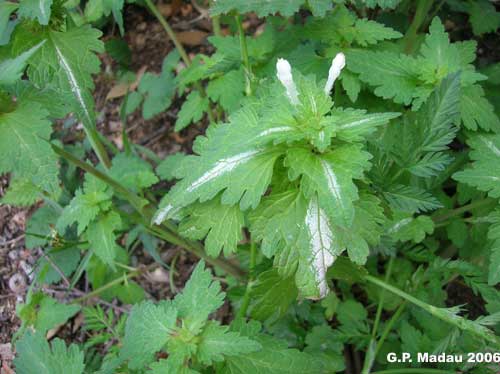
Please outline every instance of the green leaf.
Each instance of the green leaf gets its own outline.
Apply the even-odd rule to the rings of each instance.
[[[93,251],[104,263],[109,265],[113,269],[115,268],[114,261],[117,251],[118,244],[116,242],[116,236],[114,231],[121,227],[121,217],[115,212],[111,211],[101,216],[89,225],[87,231],[87,237]]]
[[[188,95],[186,100],[182,106],[178,114],[178,118],[175,125],[175,131],[180,131],[186,127],[191,123],[198,122],[202,117],[204,113],[210,110],[208,98],[202,97],[198,91],[193,91]]]
[[[442,204],[431,194],[425,190],[415,186],[395,185],[383,194],[391,206],[393,210],[399,210],[411,213],[425,212],[436,209],[441,208]]]
[[[412,240],[413,242],[418,243],[424,240],[425,236],[433,233],[434,229],[434,223],[430,217],[422,215],[418,216],[415,218],[404,213],[396,213],[392,221],[388,223],[387,234],[391,235],[395,239],[403,242]]]
[[[52,343],[52,349],[49,345],[42,334],[28,331],[16,344],[16,357],[14,361],[17,374],[82,374],[85,368],[84,361],[84,354],[79,350],[78,346],[72,344],[67,348],[63,340],[55,339]]]
[[[170,301],[163,301],[156,305],[150,301],[144,301],[144,302],[134,305],[128,318],[125,329],[125,337],[123,341],[123,347],[120,353],[121,357],[129,360],[129,367],[132,369],[140,369],[153,360],[154,354],[162,349],[169,340],[176,324],[177,311]]]
[[[401,33],[372,20],[364,19],[357,19],[354,28],[355,32],[354,39],[358,44],[362,46],[366,46],[370,44],[375,44],[382,40],[393,39],[399,38],[403,36]]]
[[[178,152],[168,156],[160,163],[156,169],[156,173],[160,178],[165,180],[170,181],[176,178],[176,170],[180,165],[182,161],[186,156],[183,152]]]
[[[216,15],[230,12],[230,11],[235,10],[242,14],[249,12],[256,12],[259,17],[264,17],[270,14],[280,13],[283,16],[287,17],[292,15],[299,10],[301,6],[305,1],[303,0],[275,0],[271,1],[265,0],[219,0],[214,2],[211,8],[211,14]]]
[[[4,35],[8,33],[10,16],[17,8],[18,10],[18,4],[8,1],[4,1],[0,2],[0,35]],[[8,38],[5,42],[6,45],[8,42]]]
[[[491,2],[484,0],[479,0],[467,3],[468,12],[470,16],[469,20],[472,26],[473,33],[478,36],[485,33],[494,32],[500,27],[500,12],[497,12],[495,6]]]
[[[50,258],[51,263],[45,258],[39,259],[38,270],[37,270],[39,281],[48,284],[53,284],[59,282],[62,278],[58,270],[56,270],[52,264],[55,264],[64,275],[69,278],[71,275],[77,268],[80,262],[80,250],[74,247],[72,248],[67,248],[55,251],[57,250],[46,253],[46,257]]]
[[[480,85],[473,85],[472,86],[466,87],[462,89],[462,94],[460,100],[460,108],[463,124],[467,129],[475,131],[479,128],[487,131],[500,132],[500,120],[496,114],[493,106],[484,95],[484,91]]]
[[[211,272],[205,268],[204,261],[200,261],[191,275],[182,293],[177,295],[174,300],[174,305],[178,312],[178,317],[183,319],[187,327],[195,333],[199,332],[207,320],[209,315],[220,307],[223,303],[225,294],[221,290],[220,282],[213,281]]]
[[[351,71],[358,74],[360,80],[376,88],[374,92],[377,96],[387,99],[392,99],[397,103],[408,105],[415,99],[421,99],[426,97],[427,93],[418,88],[418,77],[420,69],[417,62],[409,56],[396,54],[391,52],[377,52],[362,50],[351,50],[346,53],[346,68]]]
[[[150,164],[146,161],[136,156],[121,153],[113,158],[111,170],[109,172],[111,177],[120,182],[125,187],[135,192],[139,192],[145,188],[149,187],[158,182],[158,179],[154,173]]]
[[[228,113],[231,113],[238,108],[239,108],[240,104],[244,97],[244,89],[245,79],[243,70],[233,70],[219,77],[212,80],[208,83],[206,91],[208,96],[212,101],[220,103],[221,107]]]
[[[213,257],[218,257],[220,253],[223,249],[225,257],[236,251],[238,243],[243,239],[242,230],[244,223],[244,217],[238,206],[221,205],[220,200],[216,198],[207,202],[194,204],[185,209],[187,217],[182,220],[179,226],[179,233],[187,238],[197,240],[205,238],[205,249],[208,254]]]
[[[0,200],[0,204],[7,204],[15,206],[28,206],[32,205],[41,199],[41,193],[42,191],[29,180],[22,178],[16,178],[12,180],[11,179],[9,187],[4,196]]]
[[[112,192],[108,189],[107,185],[91,175],[86,174],[86,179],[84,185],[83,190],[77,190],[74,197],[69,204],[64,209],[57,223],[57,228],[61,231],[75,222],[77,223],[77,232],[79,236],[97,216],[100,212],[108,210],[111,205]]]
[[[279,273],[277,269],[273,268],[262,273],[258,276],[251,290],[251,297],[252,303],[250,311],[250,315],[254,319],[263,321],[269,319],[275,320],[284,316],[290,306],[297,298],[298,294],[294,281],[289,277],[282,277]]]
[[[150,119],[169,108],[175,93],[175,82],[172,74],[168,72],[163,73],[160,75],[149,73],[145,73],[141,79],[138,90],[145,98],[144,100],[142,112],[144,119]]]
[[[33,249],[38,246],[43,246],[51,240],[52,236],[53,226],[56,222],[59,216],[59,212],[53,207],[49,205],[45,205],[36,210],[36,212],[27,220],[25,246],[29,249]]]
[[[36,18],[41,25],[48,25],[51,13],[52,0],[20,0],[19,5],[19,9],[18,14],[20,17],[34,19]]]
[[[246,337],[242,336],[236,332],[229,331],[229,327],[225,326],[221,326],[218,322],[210,321],[204,328],[200,336],[200,340],[196,356],[199,361],[206,365],[210,365],[214,362],[221,362],[227,357],[251,353],[259,350],[263,347],[259,343]]]
[[[48,114],[39,104],[21,100],[13,111],[5,113],[0,112],[0,173],[13,172],[19,178],[27,179],[37,186],[49,192],[54,192],[58,190],[58,175],[57,158],[48,141],[52,133],[51,124],[46,118]]]
[[[28,59],[42,46],[44,42],[41,43],[22,53],[16,57],[12,59],[6,59],[0,63],[0,85],[11,85],[20,79],[25,69]]]
[[[370,155],[357,146],[338,146],[334,151],[319,156],[303,148],[289,148],[284,164],[289,168],[289,180],[294,180],[301,176],[301,189],[307,198],[311,198],[314,194],[318,193],[318,203],[325,211],[334,224],[341,226],[349,227],[354,217],[354,207],[353,203],[358,197],[357,188],[353,182],[353,178],[362,178],[363,170],[368,168]]]
[[[162,200],[154,219],[157,224],[168,218],[172,217],[179,209],[192,203],[198,199],[202,202],[209,200],[216,196],[220,191],[224,190],[221,200],[222,204],[232,205],[239,202],[242,210],[252,207],[256,207],[270,182],[275,161],[282,153],[281,147],[267,147],[274,133],[265,132],[269,125],[258,121],[255,113],[249,109],[245,109],[234,114],[230,123],[210,127],[206,137],[198,137],[193,150],[199,155],[192,155],[185,157],[176,172],[176,177],[183,178],[169,192]],[[251,184],[243,181],[253,180]],[[245,131],[240,130],[245,127]]]
[[[64,323],[81,309],[79,305],[72,304],[68,305],[59,303],[56,300],[41,293],[36,293],[32,295],[27,304],[20,304],[18,307],[18,315],[25,324],[33,326],[37,332],[44,334],[49,330],[59,325]]]
[[[104,52],[103,43],[98,39],[102,35],[100,31],[87,26],[76,28],[63,32],[55,31],[47,28],[42,31],[35,28],[23,27],[16,35],[14,42],[14,51],[22,51],[45,40],[42,46],[29,61],[28,74],[32,82],[41,87],[45,87],[50,84],[59,91],[60,96],[70,98],[74,110],[86,127],[92,128],[95,124],[94,104],[92,94],[94,86],[92,75],[99,72],[100,61],[95,53]]]
[[[488,192],[488,195],[494,198],[500,197],[500,135],[490,135],[482,134],[471,137],[467,142],[471,148],[470,156],[473,161],[472,167],[458,172],[453,175],[453,178],[458,181],[475,187],[481,191]]]

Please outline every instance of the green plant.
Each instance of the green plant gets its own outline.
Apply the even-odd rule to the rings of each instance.
[[[498,350],[500,258],[500,139],[498,63],[476,62],[476,40],[460,40],[460,29],[451,35],[445,30],[444,16],[469,28],[463,18],[466,13],[477,38],[498,28],[498,11],[486,1],[263,1],[212,1],[210,10],[215,34],[207,39],[214,53],[188,55],[168,21],[150,0],[142,4],[156,17],[176,48],[164,58],[160,74],[130,72],[130,52],[124,42],[114,38],[103,45],[100,28],[111,14],[122,35],[128,31],[121,14],[123,1],[64,2],[23,0],[18,3],[0,1],[1,58],[0,67],[0,173],[10,173],[11,183],[1,203],[23,206],[39,205],[26,226],[26,248],[43,248],[32,287],[17,312],[23,323],[16,337],[18,373],[304,373],[494,373],[494,355],[491,362],[388,362],[387,353],[465,354]],[[184,97],[175,121],[175,132],[193,124],[209,126],[194,142],[191,155],[179,152],[162,159],[127,137],[127,116],[141,107],[143,117],[148,120],[177,104]],[[119,150],[97,130],[92,77],[100,72],[98,54],[105,51],[119,63],[114,78],[127,88],[120,110],[123,146]],[[161,242],[170,243],[201,259],[180,294],[174,284],[177,257],[164,263]],[[60,339],[48,343],[43,335],[83,311],[85,342],[67,347]],[[173,299],[152,302],[141,285],[141,276],[157,268],[167,269]],[[242,21],[248,11],[265,18],[264,29],[250,36]],[[63,284],[62,298],[43,294],[44,285]],[[153,259],[147,266],[134,261],[140,247]],[[82,123],[83,134],[73,127],[55,122],[66,117]],[[451,298],[456,288],[469,291],[468,297]],[[482,10],[492,17],[483,25],[478,18]],[[480,308],[462,305],[480,299]],[[161,181],[176,181],[167,190]],[[80,290],[82,279],[92,290]],[[214,267],[217,279],[205,266]],[[219,32],[225,24],[229,35]]]

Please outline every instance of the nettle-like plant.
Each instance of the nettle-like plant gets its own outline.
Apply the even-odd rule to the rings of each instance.
[[[150,0],[129,6],[144,6],[157,18],[176,48],[166,55],[160,71],[132,72],[126,42],[115,37],[102,42],[98,28],[115,21],[121,36],[127,32],[122,0],[0,2],[0,172],[10,174],[9,188],[0,202],[18,206],[38,206],[26,224],[26,248],[40,253],[32,285],[16,311],[23,324],[14,338],[17,356],[14,362],[18,373],[348,373],[403,373],[495,372],[491,362],[389,363],[388,352],[464,353],[498,351],[500,259],[500,121],[498,117],[499,65],[476,60],[476,40],[455,41],[462,35],[448,20],[466,25],[466,14],[477,39],[499,27],[499,14],[489,1],[434,1],[216,0],[209,3],[214,35],[206,39],[213,53],[189,55],[164,16]],[[198,131],[190,156],[180,152],[162,159],[127,135],[127,116],[139,110],[147,120],[179,104],[172,131]],[[117,62],[113,77],[126,92],[119,108],[123,136],[119,148],[100,133],[93,91],[101,53],[106,53]],[[200,260],[180,293],[175,286],[177,259],[162,256],[163,242],[183,249]],[[159,267],[168,271],[171,299],[150,301],[140,276]],[[84,318],[81,343],[68,346],[61,340],[46,341],[55,334],[71,339],[57,328],[81,314]],[[260,18],[250,37],[242,21],[248,11]]]
[[[226,255],[235,252],[246,221],[254,240],[262,243],[261,250],[268,257],[273,258],[282,275],[293,275],[301,295],[308,298],[323,298],[328,292],[326,274],[335,259],[346,250],[354,262],[364,264],[369,253],[369,244],[378,245],[384,216],[379,200],[369,187],[370,182],[363,173],[370,168],[371,154],[366,151],[366,138],[400,113],[367,114],[364,110],[334,108],[330,92],[345,63],[344,54],[338,54],[332,63],[326,83],[318,84],[314,76],[305,77],[295,72],[295,83],[290,64],[281,58],[277,64],[277,77],[281,84],[274,82],[262,84],[255,97],[231,115],[229,123],[212,126],[205,136],[197,139],[194,148],[197,155],[186,156],[175,171],[175,176],[181,179],[162,201],[155,218],[157,225],[167,218],[183,217],[180,226],[182,234],[193,239],[201,239],[207,234],[207,252],[215,257],[223,250]]]

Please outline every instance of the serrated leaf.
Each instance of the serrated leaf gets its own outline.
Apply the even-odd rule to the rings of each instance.
[[[500,135],[490,135],[482,134],[471,137],[467,142],[473,148],[469,155],[473,161],[472,167],[458,172],[453,175],[453,178],[458,181],[475,187],[481,191],[488,192],[488,195],[494,198],[500,197]]]
[[[142,368],[153,360],[154,354],[160,350],[168,341],[176,325],[177,311],[170,301],[163,301],[156,305],[150,301],[145,301],[141,303],[134,305],[128,318],[125,329],[125,337],[123,343],[123,347],[120,353],[121,357],[129,360],[129,367],[133,369],[138,369]]]
[[[202,117],[204,113],[210,110],[208,98],[202,97],[198,91],[193,91],[188,95],[186,100],[182,106],[178,114],[178,118],[175,125],[175,131],[180,131],[186,127],[191,123],[198,122]]]
[[[194,332],[198,332],[205,323],[209,315],[220,307],[223,303],[225,294],[221,291],[221,287],[219,282],[213,280],[211,272],[205,268],[204,261],[200,261],[196,267],[181,294],[176,296],[173,303],[178,312],[178,316],[184,320],[187,327]]]
[[[95,53],[104,51],[103,43],[99,39],[102,34],[100,31],[87,26],[76,28],[63,32],[55,31],[47,28],[41,32],[37,29],[26,27],[22,28],[21,32],[17,33],[14,42],[14,50],[22,51],[44,40],[44,44],[29,61],[28,75],[31,81],[41,87],[51,84],[58,90],[61,96],[71,98],[73,108],[86,127],[92,128],[95,124],[94,104],[92,94],[94,86],[92,75],[99,72],[100,61]]]
[[[176,170],[180,165],[182,161],[186,156],[183,152],[179,152],[171,155],[168,155],[165,159],[161,161],[156,170],[157,175],[162,179],[169,181],[175,179],[176,175]]]
[[[276,320],[284,316],[291,304],[297,299],[298,293],[294,281],[291,277],[284,277],[280,275],[277,269],[273,268],[262,273],[258,276],[251,290],[251,298],[252,302],[250,312],[251,317],[254,319],[264,321],[268,319]]]
[[[5,60],[0,63],[0,85],[11,85],[20,79],[25,69],[28,59],[43,45],[44,41],[42,42],[14,58]]]
[[[220,191],[224,190],[221,200],[222,204],[233,205],[239,202],[242,210],[252,207],[256,207],[270,182],[275,161],[282,153],[281,147],[268,147],[272,134],[265,131],[268,125],[258,121],[256,114],[252,111],[248,109],[237,112],[232,118],[231,123],[213,126],[207,132],[207,137],[198,137],[192,149],[199,155],[186,156],[176,172],[176,176],[183,179],[176,184],[162,200],[154,219],[157,224],[176,213],[179,209],[192,203],[198,199],[202,202],[209,200],[216,196]],[[242,182],[251,179],[251,184]],[[244,132],[240,130],[241,126],[245,128]]]
[[[84,355],[77,346],[72,344],[67,348],[62,340],[56,338],[52,343],[51,348],[42,334],[28,331],[16,344],[16,357],[14,361],[17,374],[82,374],[85,368],[84,359]]]
[[[431,194],[425,190],[415,186],[395,185],[385,192],[384,195],[393,209],[413,213],[424,212],[436,209],[441,208],[442,204]]]
[[[44,205],[37,210],[29,219],[26,226],[26,235],[25,244],[28,249],[33,249],[38,246],[42,246],[48,243],[52,237],[52,229],[58,218],[60,213],[53,207],[49,205]]]
[[[392,221],[388,223],[387,234],[390,235],[394,238],[403,242],[412,240],[413,242],[418,243],[424,240],[425,236],[434,232],[434,223],[430,217],[422,215],[415,217],[413,217],[404,213],[397,213]]]
[[[136,156],[119,153],[112,161],[112,166],[109,171],[111,177],[120,182],[125,187],[133,191],[138,192],[145,188],[149,187],[158,182],[158,179],[154,173],[150,164],[146,161]]]
[[[238,108],[244,96],[244,91],[245,79],[243,70],[233,70],[210,81],[207,86],[207,95],[212,101],[220,103],[221,107],[229,114]]]
[[[360,80],[375,87],[375,94],[385,99],[392,99],[397,103],[408,105],[415,99],[422,97],[425,94],[418,89],[418,82],[419,68],[417,63],[411,57],[404,55],[400,55],[390,52],[377,52],[362,50],[352,50],[346,53],[346,68],[355,73],[359,74]]]
[[[182,220],[179,226],[179,232],[181,235],[191,239],[197,240],[205,238],[205,249],[208,254],[213,257],[218,257],[220,253],[223,249],[225,257],[236,251],[238,243],[243,239],[242,230],[244,223],[244,216],[238,206],[221,205],[220,200],[216,198],[204,203],[197,203],[192,205],[187,208],[187,217]]]
[[[80,310],[80,306],[73,304],[69,305],[58,303],[56,300],[41,293],[36,293],[32,295],[27,304],[19,304],[18,315],[25,324],[33,326],[38,333],[45,334],[50,329],[64,323],[73,316]]]
[[[113,269],[115,268],[114,261],[117,251],[118,243],[117,245],[115,232],[121,225],[121,217],[115,212],[111,211],[101,216],[96,220],[89,224],[86,232],[88,240],[94,253],[106,264],[107,264]]]
[[[29,206],[40,200],[41,200],[41,193],[42,191],[29,180],[22,178],[16,178],[11,181],[9,187],[4,196],[0,200],[0,204],[8,204],[14,206]]]
[[[5,113],[0,112],[0,173],[14,172],[16,177],[28,179],[35,185],[50,192],[58,191],[58,175],[57,158],[48,141],[52,132],[51,124],[46,118],[48,114],[39,104],[26,101],[19,101],[13,111]]]
[[[175,84],[173,75],[168,71],[162,72],[162,75],[158,75],[150,73],[145,73],[141,79],[138,90],[144,97],[142,113],[144,119],[149,119],[166,110],[171,104],[175,91]]]
[[[484,91],[480,85],[473,85],[472,86],[466,87],[462,89],[462,94],[460,98],[460,108],[463,125],[468,129],[475,131],[479,128],[487,131],[500,132],[500,120],[496,114],[493,106],[484,95]]]
[[[243,354],[248,354],[259,350],[263,347],[256,341],[252,340],[247,337],[241,336],[237,332],[229,331],[229,326],[221,326],[218,322],[210,321],[204,328],[200,335],[200,340],[196,356],[199,361],[206,365],[210,365],[215,362],[222,362],[226,357],[235,356]]]
[[[362,46],[366,46],[370,44],[375,44],[382,40],[393,39],[399,38],[403,36],[401,33],[372,20],[364,19],[358,19],[354,26],[355,30],[354,39],[358,44]]]
[[[470,16],[469,20],[472,26],[473,33],[478,36],[487,33],[496,31],[500,26],[500,12],[497,12],[495,6],[491,2],[483,0],[478,0],[473,2],[467,3],[467,10]]]
[[[48,25],[51,13],[52,0],[20,0],[19,4],[19,8],[18,15],[24,18],[37,19],[41,25]]]
[[[11,33],[8,33],[10,16],[17,8],[18,10],[18,4],[8,1],[4,1],[0,2],[0,35],[2,35],[9,34],[9,37]],[[7,44],[8,42],[8,38],[7,40],[1,45]]]

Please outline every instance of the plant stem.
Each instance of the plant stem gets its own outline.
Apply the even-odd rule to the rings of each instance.
[[[148,8],[158,20],[174,44],[180,55],[185,64],[189,67],[191,65],[191,61],[185,50],[183,46],[179,41],[175,33],[171,27],[168,22],[163,16],[156,6],[155,6],[151,0],[144,0]]]
[[[220,16],[216,15],[218,16],[215,16],[211,17],[212,21],[213,34],[216,36],[220,36],[222,35],[220,21]]]
[[[139,222],[149,231],[156,236],[171,243],[179,246],[185,249],[199,257],[205,259],[206,262],[218,267],[240,280],[244,278],[244,273],[240,268],[226,260],[221,258],[212,258],[206,254],[202,245],[198,242],[185,240],[177,232],[177,227],[172,223],[167,221],[162,225],[166,228],[159,226],[152,226],[150,223],[153,216],[153,207],[144,207],[145,200],[134,194],[112,178],[96,169],[92,166],[82,161],[63,149],[53,144],[51,144],[54,151],[61,156],[87,172],[104,181],[118,193],[122,195],[132,206],[142,218]]]
[[[117,278],[98,288],[80,297],[73,300],[72,303],[81,303],[88,299],[98,295],[107,290],[125,281],[141,274],[149,268],[144,268],[146,269],[132,271],[125,275],[121,277]]]
[[[432,216],[432,219],[437,223],[445,221],[453,217],[459,216],[466,212],[482,207],[495,202],[495,199],[486,198],[484,199],[475,201],[461,207],[452,210],[444,214],[440,215]]]
[[[485,340],[491,343],[496,347],[500,347],[500,340],[489,330],[487,328],[479,329],[478,326],[463,318],[455,314],[450,313],[449,309],[436,307],[420,300],[409,294],[377,278],[367,274],[364,279],[395,294],[421,308],[437,318],[457,327],[462,330],[468,332],[472,335]]]
[[[249,273],[249,277],[246,288],[245,293],[243,297],[242,304],[239,310],[236,318],[245,318],[247,313],[251,298],[251,293],[253,285],[254,277],[254,273],[256,262],[256,247],[254,242],[252,241],[250,245],[250,256]]]
[[[95,128],[91,128],[87,126],[84,126],[85,133],[88,140],[90,144],[97,156],[102,165],[108,170],[111,166],[111,162],[104,146],[100,139],[99,134]]]
[[[377,334],[378,329],[383,308],[384,301],[385,297],[385,289],[382,289],[379,298],[374,324],[372,330],[371,338],[370,343],[370,348],[374,349],[369,349],[365,357],[363,368],[361,374],[369,374],[375,358],[375,346]],[[394,261],[394,257],[390,257],[387,271],[385,277],[385,282],[389,281],[392,271]]]
[[[398,308],[389,321],[386,325],[376,346],[374,352],[374,356],[375,358],[378,354],[384,343],[386,339],[393,327],[395,323],[396,323],[406,307],[407,303],[407,301],[403,301]]]
[[[405,48],[405,52],[410,55],[414,50],[417,36],[418,32],[428,13],[433,4],[433,0],[421,0],[417,2],[417,8],[412,22],[405,36],[406,41]]]
[[[253,77],[251,65],[249,61],[248,51],[245,34],[241,20],[241,16],[236,14],[235,18],[238,30],[240,45],[241,52],[241,56],[245,71],[245,78],[246,84],[245,91],[247,96],[252,96],[252,83]]]

